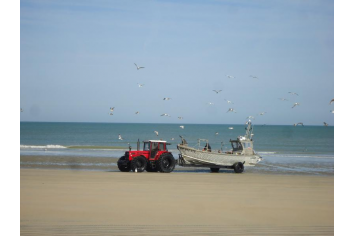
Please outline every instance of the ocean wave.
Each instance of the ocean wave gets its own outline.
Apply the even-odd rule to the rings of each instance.
[[[39,146],[35,145],[20,145],[20,149],[54,149],[67,148],[67,147],[60,145],[43,145],[45,146],[41,145],[43,146],[37,145]]]
[[[278,152],[271,152],[265,151],[267,152],[261,151],[256,152],[259,154],[275,154]]]

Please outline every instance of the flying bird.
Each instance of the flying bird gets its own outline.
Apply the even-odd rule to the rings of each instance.
[[[229,78],[233,78],[232,79],[236,77],[229,75],[225,75]]]
[[[334,113],[334,110],[330,110],[331,113]]]
[[[223,100],[227,101],[227,103],[231,104],[235,104],[233,102],[226,99]]]
[[[297,93],[293,92],[287,92],[290,93],[291,95],[295,95],[299,96]]]
[[[236,112],[233,108],[229,108],[227,112],[227,113],[230,112],[235,112],[236,114]]]
[[[145,85],[143,84],[139,84],[138,82],[138,87],[143,87]]]
[[[135,113],[135,114],[139,114],[139,111],[138,111],[136,112]]]
[[[231,127],[228,127],[228,129],[233,130],[235,128]]]
[[[329,105],[330,105],[334,102],[334,98],[330,101]]]
[[[160,115],[162,116],[166,116],[170,117],[170,115],[166,113]]]
[[[288,101],[288,99],[282,98],[278,98],[283,101]]]
[[[154,132],[158,137],[159,133],[158,131],[154,131]]]
[[[180,129],[184,129],[184,126],[183,125],[178,127],[182,128]]]
[[[294,126],[298,126],[299,125],[303,126],[305,125],[301,122],[294,124]]]
[[[217,93],[215,94],[217,94],[223,90],[211,90]]]
[[[174,138],[171,138],[171,140],[174,140]]]
[[[23,110],[24,109],[20,108],[20,112],[23,112]]]
[[[178,119],[183,119],[183,117],[178,117]]]
[[[110,107],[110,111],[113,112],[115,107]]]
[[[220,133],[216,132],[215,131],[215,135],[218,135]]]
[[[214,105],[214,103],[210,102],[206,104],[210,105]]]
[[[171,98],[163,98],[163,100],[171,100]]]
[[[262,112],[258,115],[263,115],[268,112]]]
[[[109,115],[113,115],[112,111],[111,113],[110,111]]]
[[[245,118],[250,120],[251,119],[256,119],[252,116],[247,116],[249,117]]]
[[[324,124],[324,126],[328,126],[329,125],[325,122],[323,122]]]
[[[140,67],[135,63],[134,63],[137,69],[138,70],[144,68],[146,67]]]
[[[295,104],[291,107],[293,108],[297,106],[297,105],[301,105],[298,103],[293,103]]]
[[[258,79],[258,77],[256,76],[250,75],[251,78]]]
[[[118,137],[119,140],[123,140],[122,136],[119,134]]]

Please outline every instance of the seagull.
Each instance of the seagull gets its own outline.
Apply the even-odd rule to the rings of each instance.
[[[183,125],[178,127],[182,128],[180,129],[184,129],[184,126]]]
[[[145,85],[143,84],[139,84],[138,82],[138,87],[143,87]]]
[[[215,131],[215,135],[218,135],[220,133],[216,132]]]
[[[163,100],[171,100],[171,98],[163,98]]]
[[[229,108],[229,111],[228,109],[227,113],[230,112],[235,112],[236,114],[236,112],[233,108]]]
[[[123,139],[119,133],[118,138],[119,140],[123,140]]]
[[[158,131],[154,131],[154,132],[158,137],[159,133]]]
[[[291,95],[295,95],[299,96],[297,93],[293,92],[287,92],[290,93]]]
[[[109,113],[109,115],[113,115],[113,113]]]
[[[325,122],[323,122],[324,124],[324,126],[328,126],[329,125]]]
[[[134,63],[137,68],[137,70],[144,68],[146,67],[140,67],[136,65],[138,64]]]
[[[258,115],[263,115],[268,112],[263,112]]]
[[[250,75],[251,78],[258,79],[258,78],[259,77],[255,76]]]
[[[174,138],[171,138],[171,140],[174,140]]]
[[[170,115],[166,113],[165,113],[160,116],[166,116],[170,117]]]
[[[301,122],[294,124],[294,126],[300,125],[304,126],[305,125]]]
[[[113,112],[115,107],[110,107],[110,111]]]
[[[236,77],[229,75],[225,75],[229,78],[235,79],[234,78]]]
[[[334,102],[334,98],[330,101],[329,105],[330,105]]]
[[[288,101],[288,99],[282,98],[278,98],[283,101]]]
[[[135,114],[139,114],[139,111],[138,111],[136,112],[135,113]]]
[[[214,103],[210,102],[206,104],[210,105],[214,105]]]
[[[294,103],[293,107],[291,108],[293,108],[298,105],[301,105],[298,103]]]
[[[228,127],[228,129],[233,130],[235,128],[231,127]]]
[[[178,119],[183,119],[183,117],[178,117]]]
[[[235,104],[233,102],[226,99],[223,100],[227,101],[227,103],[231,104]]]
[[[223,90],[211,90],[217,93],[215,94],[217,94]]]
[[[252,116],[249,116],[245,119],[256,119]]]

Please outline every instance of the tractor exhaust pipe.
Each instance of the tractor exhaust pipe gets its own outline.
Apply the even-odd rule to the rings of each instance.
[[[138,138],[137,145],[137,151],[141,150],[140,149],[140,142]]]

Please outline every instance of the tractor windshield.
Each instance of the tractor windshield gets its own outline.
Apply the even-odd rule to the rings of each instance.
[[[149,151],[150,149],[150,143],[149,142],[145,142],[144,145],[143,150],[145,151]]]

